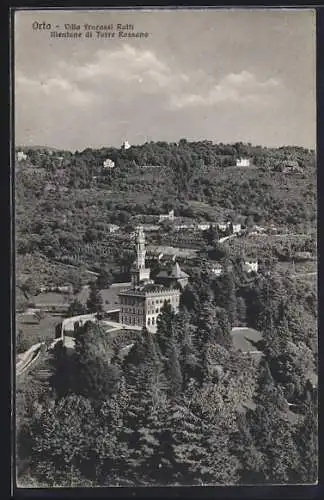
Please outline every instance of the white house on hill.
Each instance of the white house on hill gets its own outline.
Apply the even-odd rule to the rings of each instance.
[[[160,222],[164,220],[168,220],[173,221],[174,219],[174,210],[170,210],[168,214],[161,214],[159,217],[159,222]]]
[[[19,162],[23,160],[26,160],[27,158],[27,154],[26,154],[22,151],[18,151],[17,154],[17,159]]]
[[[239,167],[249,167],[250,165],[250,160],[246,158],[240,158],[236,160],[236,166]]]
[[[130,148],[131,146],[127,140],[125,140],[122,146],[123,149],[126,150]]]
[[[233,233],[237,233],[241,231],[241,224],[239,223],[233,223],[232,225]]]
[[[115,162],[107,158],[103,163],[103,167],[106,168],[111,169],[115,167]]]
[[[248,273],[254,272],[257,273],[258,271],[258,261],[256,260],[248,260],[250,261],[245,261],[243,264],[243,270]]]
[[[114,233],[118,231],[120,227],[117,225],[113,224],[109,224],[108,227],[109,234],[110,233]]]

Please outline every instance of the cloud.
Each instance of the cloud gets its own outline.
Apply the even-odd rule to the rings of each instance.
[[[259,81],[254,74],[246,71],[238,73],[231,73],[221,78],[218,82],[214,80],[206,92],[194,93],[187,92],[182,95],[172,97],[171,102],[174,107],[179,109],[190,106],[208,106],[215,105],[219,103],[233,103],[246,105],[247,104],[265,104],[270,93],[279,88],[281,84],[278,80],[271,78],[264,81]]]
[[[228,73],[217,77],[202,69],[183,70],[160,58],[155,52],[125,44],[109,50],[99,50],[93,53],[91,60],[85,60],[81,63],[66,59],[42,69],[38,73],[27,68],[24,72],[15,70],[15,106],[17,134],[24,137],[28,130],[40,137],[36,142],[51,143],[54,137],[59,137],[58,142],[71,141],[77,145],[85,133],[88,139],[92,144],[115,137],[118,142],[120,136],[128,135],[136,123],[136,134],[141,126],[145,136],[148,129],[160,128],[167,129],[177,127],[185,128],[190,116],[198,116],[198,111],[203,111],[205,121],[208,111],[212,117],[214,107],[227,105],[227,116],[237,109],[244,107],[245,117],[250,116],[248,111],[263,110],[265,105],[269,106],[280,102],[280,93],[283,89],[281,82],[273,78],[261,79],[255,74],[246,70]],[[200,134],[203,127],[202,122],[196,123]],[[95,122],[97,127],[90,126]]]
[[[27,98],[38,98],[40,103],[50,99],[59,100],[64,103],[69,103],[70,105],[87,106],[92,102],[93,96],[91,92],[82,90],[74,83],[59,75],[55,76],[50,76],[40,75],[38,79],[31,78],[24,75],[18,71],[15,77],[15,90],[16,100],[19,104],[19,98],[23,99]]]
[[[124,99],[131,98],[138,94],[153,94],[164,96],[169,108],[174,109],[197,106],[208,106],[226,102],[246,104],[255,103],[264,103],[269,96],[281,86],[280,82],[273,78],[259,80],[256,75],[245,70],[237,73],[232,72],[218,79],[201,70],[184,72],[177,68],[173,68],[165,61],[160,60],[154,52],[147,50],[142,50],[126,44],[114,51],[99,50],[92,61],[81,66],[74,66],[65,62],[61,62],[60,69],[73,84],[82,88],[100,89],[105,88],[117,93],[127,89],[128,93],[124,95]]]

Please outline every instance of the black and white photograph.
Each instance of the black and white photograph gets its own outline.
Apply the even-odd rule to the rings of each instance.
[[[17,488],[68,488],[281,485],[318,485],[318,359],[316,89],[316,10],[305,8],[195,9],[17,9],[13,16],[12,96],[13,100],[12,177],[14,184],[14,412],[15,426],[14,469]]]

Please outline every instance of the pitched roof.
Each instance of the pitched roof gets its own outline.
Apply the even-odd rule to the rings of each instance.
[[[178,263],[176,262],[172,268],[168,270],[163,270],[158,273],[157,278],[171,278],[175,279],[188,278],[189,276],[188,274],[181,270],[181,269]]]
[[[171,276],[177,278],[184,278],[189,277],[188,274],[181,270],[181,269],[178,263],[176,262],[173,267],[171,272]]]

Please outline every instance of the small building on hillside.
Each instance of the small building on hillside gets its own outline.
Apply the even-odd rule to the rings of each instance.
[[[216,226],[219,231],[226,231],[228,228],[228,222],[220,222],[222,223],[217,223]]]
[[[189,279],[189,275],[182,270],[177,262],[173,266],[168,269],[159,272],[156,277],[156,283],[164,285],[171,288],[172,287],[177,288],[179,285],[181,289],[184,289],[187,284]]]
[[[122,149],[127,150],[131,147],[131,146],[127,140],[125,140],[122,146]]]
[[[109,223],[108,228],[109,233],[116,233],[120,228],[121,227],[115,224],[110,224]]]
[[[172,210],[167,213],[169,214],[163,214],[159,215],[159,222],[163,222],[161,221],[166,220],[173,221],[174,219],[174,210]]]
[[[197,224],[199,225],[197,226],[199,230],[204,231],[209,229],[211,224],[209,223],[199,223],[201,224]]]
[[[232,228],[233,234],[239,233],[240,232],[242,228],[240,223],[232,223]]]
[[[211,268],[211,272],[217,277],[218,277],[222,275],[224,270],[222,265],[219,263],[214,263]]]
[[[194,230],[196,228],[195,224],[185,223],[179,223],[181,224],[176,224],[175,223],[174,228],[176,231],[189,230]]]
[[[142,227],[145,232],[150,232],[159,231],[161,229],[159,225],[151,224],[142,224]]]
[[[315,260],[315,258],[311,252],[307,251],[301,251],[299,252],[295,252],[294,257],[295,260],[300,261]]]
[[[217,229],[222,232],[230,230],[233,234],[239,233],[242,229],[242,227],[240,223],[233,223],[230,221],[226,221],[228,222],[223,222],[216,224]]]
[[[252,228],[252,232],[257,234],[261,234],[266,233],[266,228],[263,227],[258,225],[254,225]]]
[[[279,170],[281,172],[286,174],[291,173],[299,173],[303,172],[303,169],[299,166],[298,161],[294,160],[286,160],[279,164],[278,163],[277,170]]]
[[[247,158],[238,158],[236,161],[236,166],[239,167],[249,167],[250,165],[250,160]]]
[[[251,260],[245,260],[242,265],[243,269],[244,272],[249,273],[253,272],[257,273],[258,271],[258,260],[254,259],[249,259]]]
[[[111,169],[115,167],[115,162],[108,158],[103,162],[103,168],[107,169]]]
[[[27,154],[26,154],[22,151],[18,151],[17,154],[17,158],[18,162],[22,161],[27,160]]]

